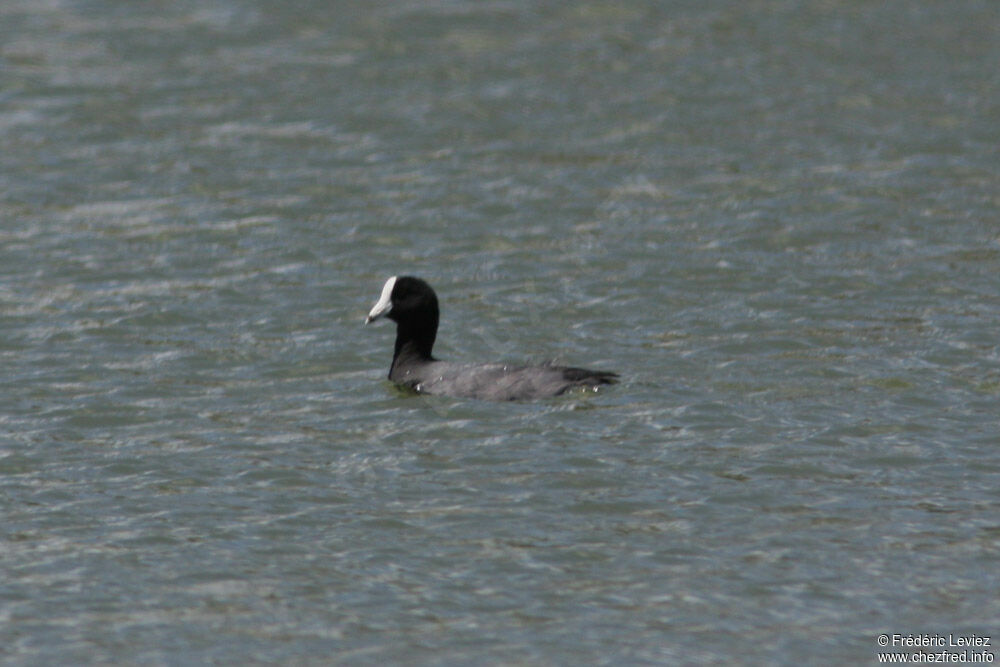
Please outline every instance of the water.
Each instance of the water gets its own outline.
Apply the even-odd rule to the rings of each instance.
[[[9,0],[0,7],[0,355],[2,367],[0,658],[8,664],[651,664],[876,662],[879,633],[1000,634],[1000,436],[1000,225],[1000,12],[996,3],[589,2],[118,2]],[[625,381],[610,390],[521,405],[400,396],[384,380],[391,354],[392,327],[360,325],[388,275],[424,275],[443,300],[438,356],[454,360],[559,361],[620,371]]]

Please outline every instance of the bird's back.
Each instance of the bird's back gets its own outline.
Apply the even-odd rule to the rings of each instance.
[[[602,384],[610,384],[617,381],[617,374],[608,372],[552,365],[530,366],[517,366],[501,364],[466,364],[438,361],[433,361],[401,368],[389,378],[394,381],[409,386],[421,393],[492,400],[527,400],[555,396],[577,387],[595,387]]]

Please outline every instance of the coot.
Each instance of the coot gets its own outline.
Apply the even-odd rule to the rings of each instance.
[[[556,396],[576,387],[595,388],[599,385],[616,383],[617,373],[554,365],[516,366],[501,364],[465,364],[440,361],[431,356],[439,322],[438,300],[434,290],[422,279],[410,276],[394,276],[387,280],[377,301],[365,319],[367,324],[384,316],[396,322],[397,332],[389,379],[420,393],[493,400],[525,400]]]

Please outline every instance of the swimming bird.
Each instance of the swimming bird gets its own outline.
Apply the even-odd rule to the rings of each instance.
[[[365,325],[383,317],[396,321],[397,331],[393,356],[388,376],[391,381],[421,393],[467,398],[495,400],[525,400],[556,396],[574,388],[595,388],[599,385],[616,383],[618,373],[554,365],[514,366],[497,363],[467,364],[442,361],[431,356],[439,322],[439,309],[437,296],[429,284],[422,279],[410,276],[393,276],[386,281],[379,298],[367,316]]]

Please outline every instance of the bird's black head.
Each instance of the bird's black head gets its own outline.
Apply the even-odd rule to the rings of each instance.
[[[436,294],[426,281],[412,276],[395,276],[388,279],[384,286],[380,297],[367,316],[366,324],[376,320],[384,316],[398,323],[418,319],[433,319],[436,324],[439,316],[439,309]]]
[[[393,320],[397,323],[397,335],[395,357],[408,348],[421,357],[430,360],[439,320],[439,308],[436,294],[429,284],[422,279],[410,276],[395,276],[388,279],[384,286],[380,297],[367,316],[366,324],[383,317]]]

